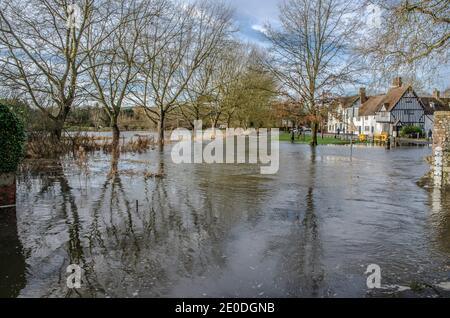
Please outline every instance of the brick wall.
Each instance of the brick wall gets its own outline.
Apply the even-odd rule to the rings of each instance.
[[[435,183],[440,181],[436,179],[440,179],[441,184],[444,186],[450,186],[450,112],[435,112],[434,119],[433,146],[434,171]]]
[[[0,173],[0,207],[4,206],[15,205],[16,203],[16,181],[15,174],[13,173]]]

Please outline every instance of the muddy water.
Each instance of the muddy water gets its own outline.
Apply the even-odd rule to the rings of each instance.
[[[92,155],[86,163],[47,163],[45,168],[23,173],[19,178],[17,216],[8,218],[10,232],[2,239],[1,275],[8,269],[8,283],[0,284],[0,294],[15,297],[286,297],[356,297],[397,295],[424,296],[446,295],[445,288],[418,289],[419,284],[445,287],[450,278],[450,195],[418,187],[415,182],[430,169],[423,158],[431,153],[428,148],[405,148],[388,151],[381,148],[356,148],[351,162],[348,147],[320,147],[314,152],[307,146],[281,144],[281,171],[275,176],[260,176],[259,167],[248,165],[174,165],[170,158],[170,147],[163,153],[152,151],[145,154],[122,156],[119,163],[120,175],[108,178],[109,158],[101,154]],[[69,264],[79,264],[84,270],[82,288],[74,292],[66,287],[66,269]],[[365,270],[370,263],[381,266],[383,290],[374,292],[367,289]]]

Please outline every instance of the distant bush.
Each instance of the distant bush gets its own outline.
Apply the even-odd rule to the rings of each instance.
[[[6,105],[22,122],[27,132],[34,131],[41,131],[46,132],[53,131],[55,127],[54,122],[44,113],[40,110],[31,108],[27,103],[18,99],[0,99],[0,104]],[[49,109],[50,113],[52,111]]]
[[[0,173],[15,172],[24,154],[24,146],[26,139],[25,131],[23,123],[15,114],[10,111],[9,107],[0,102]]]
[[[417,126],[406,126],[402,128],[400,133],[401,137],[417,137],[418,134],[423,137],[424,133],[423,129]]]
[[[14,113],[22,122],[25,126],[31,116],[30,115],[30,109],[28,105],[18,99],[0,99],[0,104],[7,105],[10,111]]]

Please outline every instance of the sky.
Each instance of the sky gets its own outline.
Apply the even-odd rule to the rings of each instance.
[[[261,32],[263,27],[266,23],[276,23],[278,19],[278,4],[281,0],[226,0],[236,11],[235,15],[236,19],[242,39],[248,41],[263,44],[264,37]]]
[[[262,33],[264,25],[268,23],[275,25],[277,24],[279,12],[278,6],[283,0],[224,0],[228,3],[235,9],[235,17],[236,23],[239,28],[239,35],[242,40],[258,44],[263,46],[267,44]],[[437,88],[443,91],[449,86],[450,66],[445,66],[440,72],[439,76],[436,76],[431,82],[426,84],[431,92],[432,88]]]

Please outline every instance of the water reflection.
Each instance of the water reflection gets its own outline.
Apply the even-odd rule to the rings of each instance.
[[[303,273],[304,279],[302,286],[305,292],[310,293],[312,297],[317,297],[320,286],[323,279],[323,271],[321,267],[320,261],[321,243],[315,208],[315,202],[314,193],[316,190],[316,161],[317,159],[316,148],[311,148],[311,164],[309,168],[309,175],[308,186],[305,200],[306,204],[305,216],[302,222],[303,230],[303,234],[300,243],[300,249],[302,256],[300,259],[300,264],[301,268],[300,273]]]
[[[377,263],[382,266],[386,282],[407,284],[418,277],[429,282],[442,281],[448,276],[449,243],[448,196],[428,193],[414,184],[429,169],[422,159],[428,153],[422,149],[386,151],[377,148],[355,150],[353,161],[349,161],[347,148],[323,147],[316,149],[282,144],[281,170],[277,176],[261,176],[258,168],[251,165],[174,165],[170,159],[170,148],[145,154],[106,158],[99,153],[88,160],[89,174],[80,171],[75,163],[52,163],[38,173],[26,172],[19,178],[18,209],[18,226],[27,255],[27,282],[16,279],[21,288],[20,296],[103,297],[265,297],[287,297],[366,296],[364,271],[368,264]],[[79,264],[84,270],[82,289],[75,292],[67,289],[65,268],[70,264]],[[21,243],[8,238],[13,247]]]
[[[447,191],[443,191],[435,188],[430,191],[430,199],[431,211],[432,219],[431,217],[432,228],[436,230],[436,240],[441,250],[446,253],[450,254],[450,193]],[[448,261],[448,265],[450,268],[450,257]]]
[[[17,297],[26,284],[26,268],[24,250],[17,231],[17,225],[16,208],[5,208],[0,210],[0,298],[4,298]]]
[[[113,176],[119,173],[118,168],[119,161],[120,157],[120,152],[119,148],[114,149],[114,147],[111,155],[111,159],[109,176]]]
[[[69,245],[77,248],[68,250],[70,255],[82,255],[86,257],[69,257],[69,262],[81,265],[85,272],[84,288],[78,292],[83,296],[162,296],[171,292],[174,277],[187,277],[204,275],[211,264],[224,264],[223,252],[218,244],[221,239],[221,218],[214,205],[214,191],[204,187],[205,196],[199,197],[192,187],[176,189],[164,178],[138,178],[138,183],[144,187],[144,195],[127,192],[124,186],[124,177],[117,173],[107,177],[101,186],[92,206],[84,217],[90,222],[81,222],[89,226],[83,232],[87,231],[86,240],[79,241],[78,236],[70,235]],[[164,174],[164,157],[159,157],[160,161],[156,163],[158,174]],[[134,204],[130,196],[143,198]],[[77,212],[76,205],[71,204],[71,208]],[[70,187],[63,190],[70,193]],[[64,290],[63,283],[59,287]],[[80,229],[81,223],[76,223]]]

